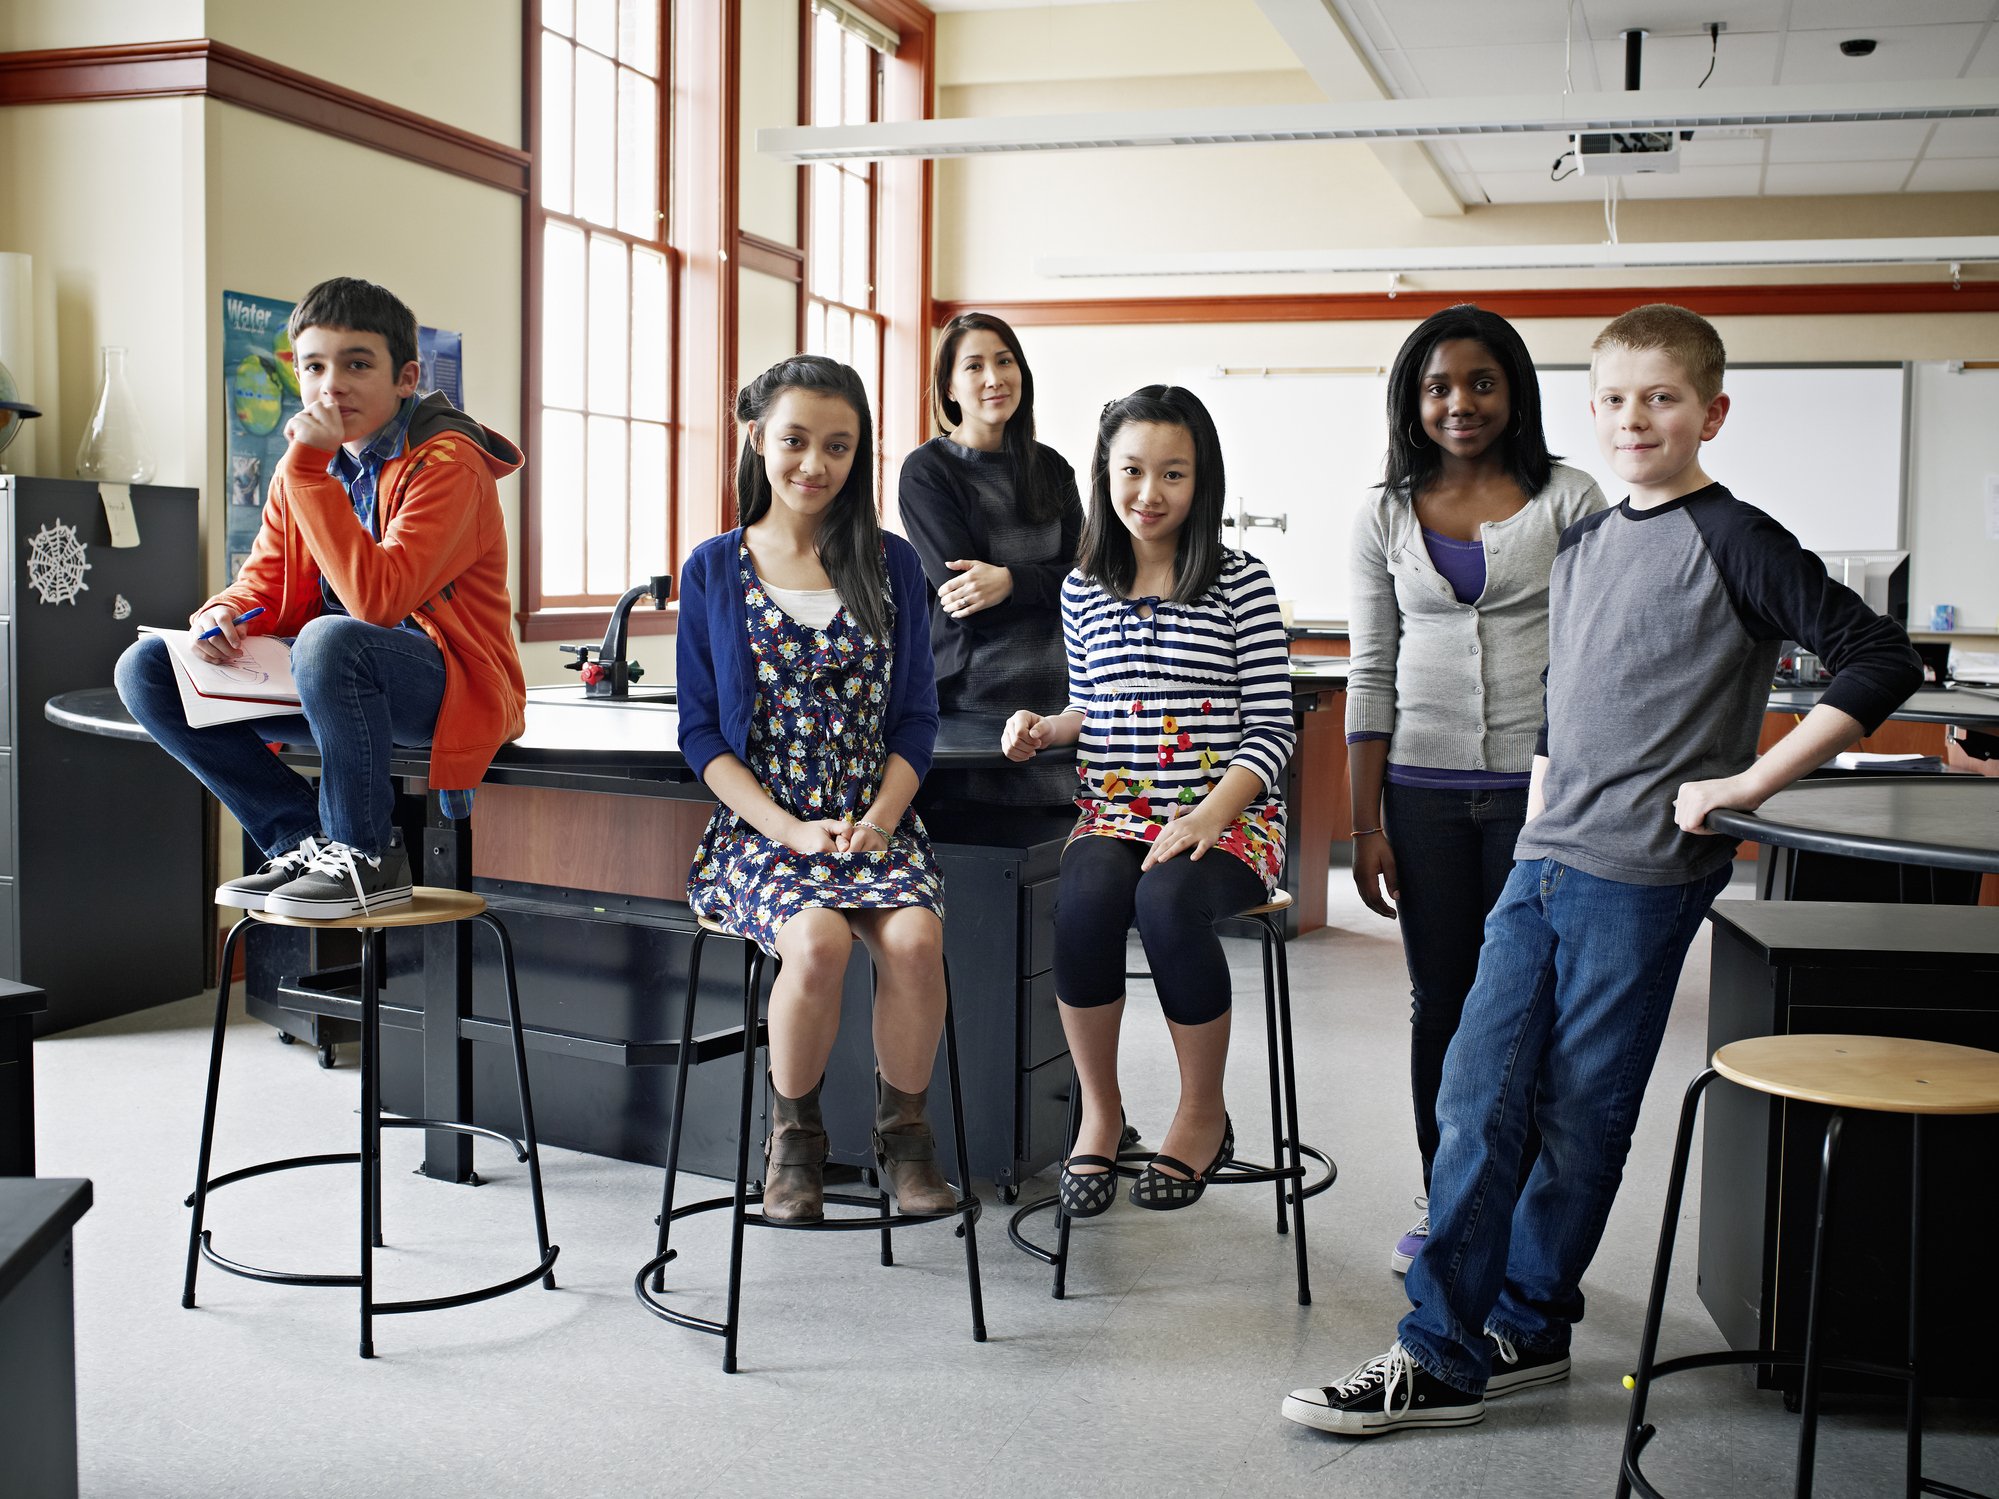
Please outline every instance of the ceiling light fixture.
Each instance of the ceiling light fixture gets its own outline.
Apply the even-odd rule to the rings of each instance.
[[[791,162],[1192,145],[1329,141],[1431,140],[1493,135],[1720,129],[1999,117],[1999,78],[1915,82],[1543,95],[1515,95],[1457,99],[1405,99],[897,122],[864,125],[771,127],[757,130],[757,150],[766,157]]]
[[[1035,274],[1052,278],[1215,275],[1387,273],[1403,275],[1436,271],[1482,271],[1780,267],[1847,265],[1949,265],[1999,262],[1999,236],[1954,236],[1950,237],[1588,244],[1584,245],[1497,245],[1431,248],[1398,247],[1323,251],[1237,251],[1056,256],[1036,258]]]

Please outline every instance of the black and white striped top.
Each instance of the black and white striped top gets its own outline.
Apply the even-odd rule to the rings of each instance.
[[[1123,599],[1073,571],[1062,588],[1062,619],[1070,682],[1068,710],[1084,715],[1077,751],[1084,816],[1076,831],[1150,840],[1174,817],[1197,804],[1233,765],[1252,770],[1264,786],[1264,799],[1250,808],[1221,845],[1256,868],[1274,889],[1282,854],[1284,773],[1295,739],[1288,675],[1288,643],[1272,581],[1262,563],[1244,553],[1228,552],[1217,584],[1192,605],[1154,598]]]

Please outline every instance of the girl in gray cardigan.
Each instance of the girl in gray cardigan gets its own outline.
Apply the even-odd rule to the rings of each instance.
[[[1495,314],[1464,303],[1433,315],[1411,332],[1394,361],[1388,385],[1389,444],[1382,487],[1357,515],[1352,550],[1352,645],[1347,714],[1356,885],[1367,907],[1400,923],[1412,988],[1412,1090],[1425,1193],[1438,1141],[1436,1102],[1445,1056],[1477,968],[1484,919],[1511,870],[1542,708],[1550,569],[1564,528],[1607,503],[1593,478],[1553,461],[1546,448],[1533,363],[1516,329]],[[1395,1244],[1390,1268],[1405,1272],[1427,1236],[1428,1213]],[[1531,1169],[1539,1144],[1531,1135],[1521,1169]]]

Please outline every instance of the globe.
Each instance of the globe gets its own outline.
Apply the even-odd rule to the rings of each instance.
[[[259,435],[268,434],[277,428],[282,409],[283,383],[277,358],[260,351],[254,351],[242,357],[233,374],[232,409],[238,422],[250,433]]]
[[[38,409],[22,401],[13,376],[4,364],[0,364],[0,452],[4,452],[19,433],[27,420],[41,415]]]

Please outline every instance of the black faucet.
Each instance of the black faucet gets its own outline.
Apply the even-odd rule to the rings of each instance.
[[[648,583],[627,589],[613,608],[602,645],[563,645],[559,649],[575,654],[578,659],[565,665],[580,672],[587,698],[627,698],[629,685],[642,679],[645,670],[637,661],[628,661],[625,657],[629,614],[640,598],[651,596],[655,610],[664,610],[671,596],[673,578],[665,574],[651,576]],[[590,659],[594,649],[597,659]]]

